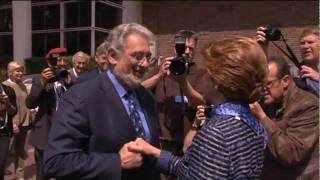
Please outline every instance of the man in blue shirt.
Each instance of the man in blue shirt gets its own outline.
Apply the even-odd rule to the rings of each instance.
[[[66,179],[160,179],[159,174],[155,167],[156,160],[148,156],[143,156],[139,153],[129,151],[128,147],[137,137],[141,137],[155,146],[159,146],[158,139],[158,118],[154,99],[150,92],[141,86],[142,79],[149,66],[151,57],[150,46],[150,42],[153,41],[153,34],[146,28],[140,25],[133,23],[120,25],[111,31],[107,41],[110,44],[107,52],[109,67],[108,71],[102,73],[97,77],[75,85],[70,88],[62,99],[60,107],[52,120],[53,124],[49,138],[49,142],[48,147],[45,152],[44,162],[44,172],[52,177]]]

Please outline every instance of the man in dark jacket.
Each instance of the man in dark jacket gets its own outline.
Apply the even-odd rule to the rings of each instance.
[[[33,124],[31,128],[30,137],[30,144],[35,147],[35,158],[37,169],[37,180],[46,179],[42,172],[42,166],[43,150],[46,148],[47,144],[48,135],[51,124],[51,118],[54,113],[58,107],[61,95],[66,91],[67,85],[67,81],[68,73],[65,68],[67,67],[67,62],[66,58],[67,50],[64,48],[55,48],[50,50],[46,56],[47,62],[49,67],[45,68],[40,75],[34,77],[32,81],[32,86],[31,91],[26,100],[26,104],[29,109],[39,108],[37,113]]]
[[[149,30],[142,26],[134,23],[128,24],[121,24],[111,31],[108,38],[109,45],[108,54],[109,68],[107,72],[103,72],[95,78],[90,79],[83,83],[76,84],[68,90],[61,100],[61,105],[57,112],[53,118],[53,125],[49,137],[49,143],[44,156],[44,171],[50,176],[63,179],[93,179],[97,180],[102,179],[149,180],[151,179],[156,180],[160,178],[159,174],[155,166],[156,162],[154,158],[146,156],[142,157],[140,153],[130,151],[127,144],[132,144],[137,137],[142,137],[155,146],[159,146],[158,140],[159,134],[158,118],[155,103],[151,93],[141,86],[142,79],[149,66],[151,56],[150,47],[150,43],[153,39],[153,34]]]

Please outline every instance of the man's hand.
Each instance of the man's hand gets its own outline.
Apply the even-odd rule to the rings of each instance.
[[[159,159],[161,150],[151,145],[147,142],[141,138],[137,138],[134,142],[134,143],[129,144],[128,147],[129,151],[135,152],[139,152],[144,154],[153,156]]]
[[[120,156],[121,163],[121,167],[124,169],[130,169],[139,167],[142,165],[143,159],[141,153],[139,152],[138,151],[139,148],[135,147],[138,145],[134,142],[129,142],[122,146],[122,147],[119,152]],[[132,149],[137,149],[137,151],[129,151],[128,147],[130,146],[134,148]]]
[[[258,102],[253,102],[255,103],[250,104],[250,108],[252,112],[258,119],[260,121],[262,120],[267,116],[262,108]]]
[[[256,33],[255,37],[258,43],[263,44],[267,44],[268,42],[266,38],[265,30],[268,28],[265,27],[258,27]]]
[[[314,80],[318,81],[320,80],[320,76],[319,72],[316,71],[310,67],[303,65],[301,71],[300,71],[302,79],[303,78],[304,78],[308,77]]]
[[[162,62],[160,66],[160,68],[158,72],[159,76],[162,77],[166,76],[170,74],[169,68],[173,59],[175,58],[173,57],[169,57],[165,58]]]
[[[43,85],[46,85],[50,79],[52,79],[54,76],[52,69],[48,67],[49,68],[45,68],[41,73],[41,74]]]

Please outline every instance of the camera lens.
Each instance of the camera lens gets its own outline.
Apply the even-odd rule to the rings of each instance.
[[[278,28],[272,27],[270,27],[265,30],[266,38],[267,40],[272,41],[276,41],[280,40],[281,36],[281,32]]]
[[[186,64],[183,58],[183,57],[178,58],[180,57],[177,58],[171,62],[169,69],[172,74],[176,76],[178,76],[184,73],[185,73],[186,69]]]

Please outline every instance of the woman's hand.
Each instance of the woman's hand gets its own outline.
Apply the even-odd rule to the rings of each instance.
[[[159,158],[161,150],[151,145],[147,142],[141,138],[137,138],[134,142],[136,144],[132,144],[128,146],[129,151],[137,152],[142,153],[148,155],[155,156],[153,157]]]

